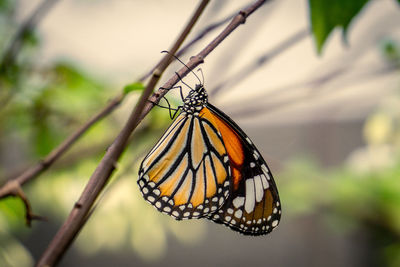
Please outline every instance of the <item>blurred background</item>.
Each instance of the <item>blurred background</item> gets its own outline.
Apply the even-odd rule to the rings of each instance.
[[[324,8],[328,1],[282,0],[265,4],[206,58],[201,67],[211,102],[225,112],[241,126],[259,148],[274,174],[282,202],[282,219],[278,228],[266,237],[246,237],[206,220],[199,220],[179,222],[158,212],[142,199],[136,184],[138,170],[141,160],[171,122],[167,110],[155,107],[136,131],[96,209],[59,266],[367,266],[400,266],[400,6],[397,0],[372,0],[334,1]],[[35,164],[122,91],[125,86],[137,80],[154,66],[162,56],[161,51],[169,48],[199,3],[193,0],[114,1],[78,0],[43,1],[29,0],[0,0],[0,46],[2,53],[0,84],[0,185]],[[47,221],[34,221],[30,229],[25,224],[23,203],[19,198],[0,199],[0,266],[32,266],[44,250],[68,214],[105,151],[122,127],[141,92],[131,91],[115,111],[90,129],[55,165],[23,187],[34,213],[46,217]],[[224,21],[253,1],[212,0],[188,38],[188,42],[208,27]],[[180,57],[184,62],[197,53],[223,29],[226,23],[210,31]],[[330,31],[319,27],[321,19],[340,20],[351,10],[347,23]],[[13,37],[39,7],[39,12],[17,43],[13,43]],[[174,62],[164,74],[159,87],[182,66]],[[181,99],[176,91],[166,95],[174,105],[179,105]],[[192,85],[198,81],[190,74],[183,80]],[[313,22],[314,35],[310,31]]]

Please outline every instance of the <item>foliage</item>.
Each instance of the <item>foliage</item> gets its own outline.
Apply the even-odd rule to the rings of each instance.
[[[344,41],[346,39],[348,30],[350,25],[360,12],[370,0],[332,0],[328,1],[322,0],[309,0],[310,17],[312,32],[314,36],[317,50],[320,54],[328,37],[336,27],[342,28]]]
[[[281,176],[279,185],[283,204],[292,216],[313,213],[321,207],[328,207],[333,217],[344,228],[352,229],[359,226],[371,228],[371,232],[384,228],[384,235],[395,236],[389,246],[378,248],[388,265],[398,266],[400,251],[400,216],[397,211],[400,204],[399,164],[400,124],[398,108],[400,104],[397,98],[389,100],[367,120],[365,127],[365,138],[369,146],[354,153],[347,166],[327,172],[310,159],[292,162]],[[40,36],[32,30],[23,39],[23,47],[14,63],[3,68],[0,74],[0,102],[5,104],[0,107],[0,146],[2,151],[12,151],[18,155],[10,155],[11,159],[0,166],[0,179],[35,162],[47,154],[93,114],[102,108],[110,97],[115,94],[111,85],[68,62],[56,62],[44,67],[36,65],[36,50],[41,44]],[[141,129],[135,138],[135,146],[128,148],[129,157],[124,157],[107,191],[74,246],[84,253],[91,254],[124,248],[135,252],[144,259],[155,260],[165,253],[168,236],[173,237],[185,244],[201,241],[206,227],[200,222],[178,222],[157,212],[142,199],[135,183],[139,157],[155,142],[170,121],[167,110],[155,109],[141,125]],[[24,187],[36,213],[49,218],[49,224],[60,223],[70,210],[106,148],[118,132],[120,121],[125,118],[127,109],[121,108],[117,114],[91,128],[80,142],[51,169],[29,186]],[[18,198],[9,198],[0,200],[0,266],[32,266],[32,256],[20,240],[29,235],[31,230],[24,227],[24,207]],[[349,26],[369,0],[347,1],[310,0],[310,16],[317,47],[320,52],[329,35],[335,27],[343,27],[343,35],[347,34]],[[8,36],[17,29],[13,15],[16,1],[0,0],[0,23],[0,34]],[[383,55],[393,67],[398,67],[400,57],[398,45],[389,39],[382,46]],[[145,88],[142,83],[135,82],[125,86],[122,93],[136,96]],[[7,45],[6,38],[1,38],[0,45],[3,50]],[[181,103],[179,98],[169,100],[175,106]],[[33,230],[40,226],[34,222]]]
[[[324,210],[324,215],[332,227],[339,231],[364,231],[369,235],[372,247],[376,247],[378,256],[375,260],[377,264],[384,262],[388,266],[399,266],[400,246],[400,155],[400,93],[393,96],[384,100],[380,106],[366,121],[364,127],[364,135],[367,145],[353,152],[348,159],[347,165],[330,170],[320,168],[313,160],[307,159],[295,160],[288,164],[286,170],[281,176],[284,183],[280,184],[282,203],[292,215],[304,214]]]
[[[139,82],[135,82],[125,86],[123,92],[124,90],[124,94],[127,94],[133,91],[141,91],[145,88],[143,83]]]

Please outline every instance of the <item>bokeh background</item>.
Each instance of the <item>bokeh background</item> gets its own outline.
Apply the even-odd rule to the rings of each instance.
[[[208,56],[201,67],[211,102],[233,118],[255,142],[273,171],[280,194],[283,212],[280,226],[270,235],[262,237],[245,237],[206,220],[178,222],[158,212],[143,200],[136,185],[138,167],[143,157],[170,123],[168,110],[155,107],[137,130],[89,221],[59,265],[64,266],[391,266],[400,266],[400,8],[397,0],[343,1],[335,0],[334,3],[366,3],[344,31],[339,27],[333,30],[319,52],[311,28],[309,2],[304,0],[280,0],[265,4]],[[59,0],[40,16],[35,27],[26,34],[13,62],[1,74],[0,105],[0,185],[37,162],[104,106],[126,86],[148,71],[161,57],[160,51],[168,49],[198,4],[195,0],[114,1],[88,0]],[[90,129],[80,141],[47,171],[23,188],[35,213],[48,218],[45,222],[35,221],[31,228],[25,227],[23,202],[16,198],[0,199],[0,266],[33,266],[69,212],[105,151],[122,127],[141,92],[132,91],[116,111]],[[21,25],[42,2],[34,0],[0,0],[0,47],[3,55]],[[192,39],[205,28],[230,16],[253,1],[212,0],[188,39]],[[196,54],[223,28],[223,24],[197,42],[181,57],[184,62]],[[166,81],[181,65],[173,62],[161,82]],[[179,95],[172,91],[167,96],[172,103],[179,105]],[[196,78],[190,75],[183,79],[190,84],[196,84]]]

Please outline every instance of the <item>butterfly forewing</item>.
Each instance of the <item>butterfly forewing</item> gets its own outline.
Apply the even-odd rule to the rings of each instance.
[[[234,230],[247,235],[262,235],[270,232],[278,225],[281,214],[281,207],[278,192],[270,170],[257,149],[244,132],[224,113],[208,103],[207,93],[202,85],[198,84],[183,101],[180,114],[145,158],[140,166],[138,184],[145,199],[153,205],[160,211],[168,214],[179,220],[205,217],[217,223],[224,224]]]
[[[227,200],[221,208],[216,213],[206,216],[211,220],[228,226],[232,229],[248,235],[260,235],[268,233],[279,224],[281,211],[279,197],[276,186],[271,173],[268,168],[264,160],[252,142],[239,127],[225,114],[210,104],[207,105],[220,132],[230,159],[230,165],[232,173],[231,178],[231,191]]]
[[[182,112],[167,130],[160,140],[145,158],[140,168],[138,184],[145,199],[153,205],[160,211],[168,214],[178,219],[200,218],[215,211],[222,206],[229,193],[229,182],[230,168],[226,151],[221,137],[216,129],[199,116]]]

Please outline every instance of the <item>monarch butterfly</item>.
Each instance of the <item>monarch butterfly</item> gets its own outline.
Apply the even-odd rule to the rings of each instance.
[[[177,220],[199,218],[206,218],[220,224],[224,224],[234,230],[246,235],[263,235],[269,233],[278,225],[281,214],[281,206],[277,189],[272,175],[266,163],[253,143],[241,129],[228,116],[208,102],[208,95],[200,79],[196,76],[200,81],[183,100],[183,105],[178,108],[181,112],[144,159],[140,166],[138,184],[144,199],[160,211],[173,217]]]

